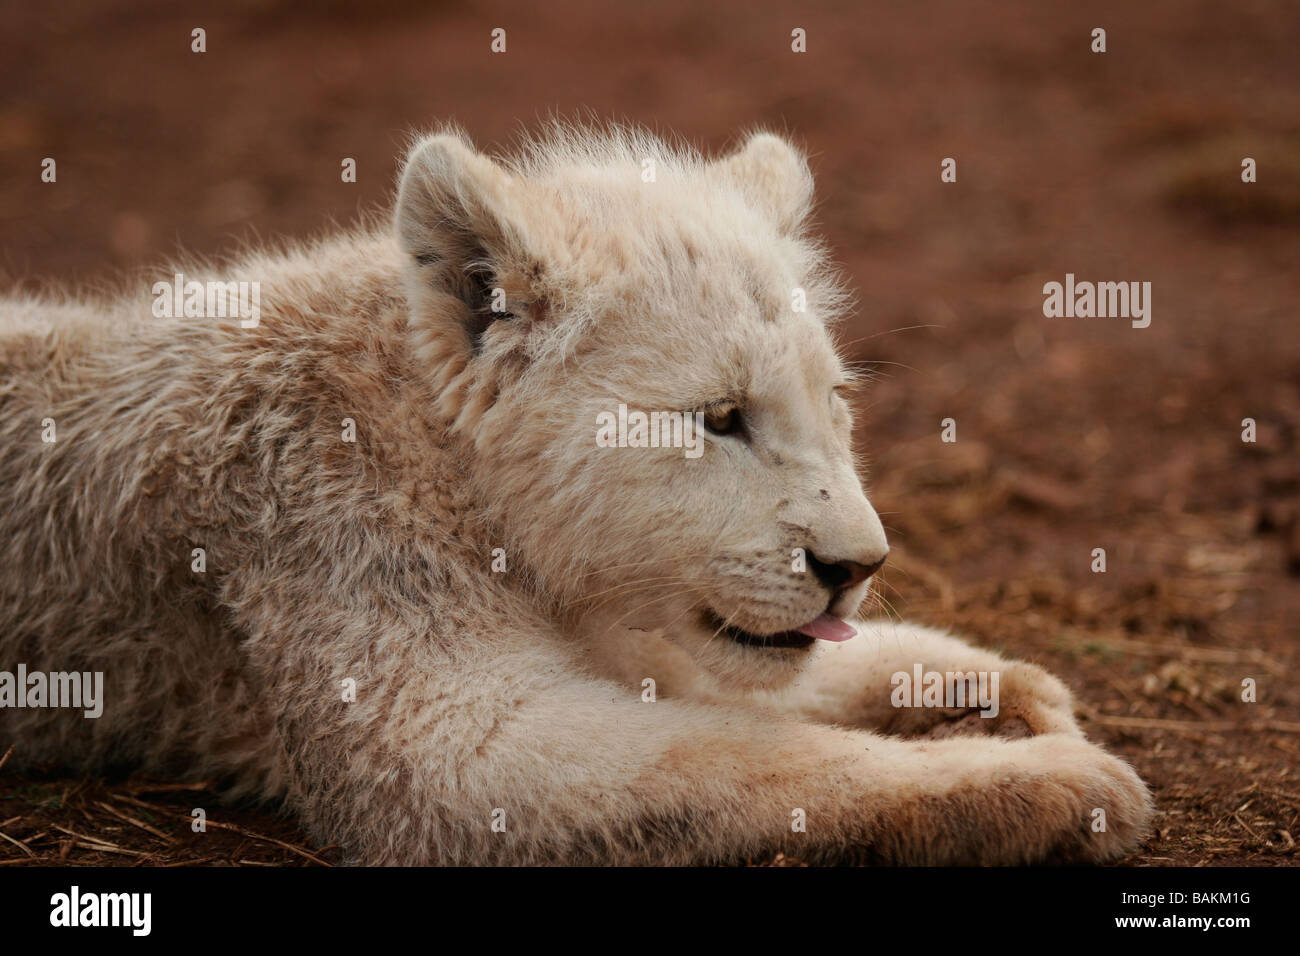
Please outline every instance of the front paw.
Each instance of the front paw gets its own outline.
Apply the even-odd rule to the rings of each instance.
[[[916,743],[916,752],[930,766],[950,770],[948,792],[903,807],[881,857],[888,862],[930,865],[1001,865],[1099,863],[1113,860],[1133,850],[1146,833],[1155,807],[1146,786],[1128,764],[1082,739],[1051,734],[1024,741]]]
[[[1058,733],[1081,738],[1083,734],[1073,716],[1074,704],[1071,693],[1060,680],[1038,666],[1022,662],[1000,661],[994,665],[964,667],[950,666],[921,672],[923,684],[927,673],[941,674],[945,683],[939,696],[943,706],[928,706],[937,695],[915,692],[915,674],[910,675],[911,683],[904,688],[898,680],[893,685],[891,702],[895,704],[895,713],[885,728],[886,732],[906,737],[940,739],[961,736],[994,736],[1011,739]],[[978,697],[954,695],[950,688],[972,674]],[[899,691],[911,691],[910,696]]]
[[[1038,792],[1035,796],[1041,812],[1054,818],[1050,841],[1042,861],[1049,863],[1099,863],[1113,860],[1135,849],[1147,830],[1154,811],[1154,804],[1148,788],[1129,764],[1093,745],[1078,741],[1044,737],[1031,743],[1046,745],[1059,766],[1037,786]]]

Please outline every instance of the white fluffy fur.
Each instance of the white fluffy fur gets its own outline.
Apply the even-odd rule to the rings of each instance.
[[[553,128],[509,160],[490,160],[451,129],[420,140],[408,158],[392,229],[355,233],[189,275],[261,281],[262,322],[152,318],[146,289],[108,301],[7,300],[0,307],[0,668],[105,671],[108,700],[97,722],[66,711],[0,710],[0,748],[13,741],[17,765],[52,760],[91,770],[122,763],[159,773],[222,777],[234,793],[284,800],[316,837],[363,863],[715,862],[780,851],[808,859],[979,864],[1108,859],[1134,846],[1151,812],[1146,790],[1128,766],[1083,739],[1065,686],[1047,674],[922,628],[868,621],[851,643],[787,649],[744,646],[717,629],[718,618],[757,635],[793,629],[827,609],[851,616],[868,585],[833,596],[814,574],[792,570],[791,549],[869,565],[885,553],[884,534],[854,472],[849,406],[832,388],[848,380],[827,329],[846,299],[806,225],[814,189],[804,158],[778,136],[754,134],[737,153],[712,161],[637,131]],[[675,449],[599,449],[594,415],[613,408],[692,410],[727,399],[743,408],[749,436],[712,436],[698,460]],[[1002,671],[1001,715],[962,722],[951,710],[891,708],[889,675],[921,661],[927,669]],[[486,313],[483,292],[504,289],[510,317]],[[207,573],[189,570],[193,547],[207,549]],[[41,421],[56,420],[58,442],[41,443]],[[808,311],[791,311],[793,288],[807,290]],[[340,440],[343,418],[356,420],[357,443]],[[792,832],[794,809],[807,812],[807,832]],[[344,679],[357,681],[358,700],[341,700]],[[1089,828],[1096,807],[1106,809],[1106,831]],[[642,701],[643,679],[656,681],[657,701]],[[507,571],[491,571],[495,548],[505,549]],[[977,735],[932,740],[955,728]]]

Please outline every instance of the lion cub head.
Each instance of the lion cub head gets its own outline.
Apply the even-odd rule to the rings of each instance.
[[[427,137],[414,148],[404,170],[396,214],[399,239],[410,260],[407,275],[412,331],[443,416],[463,442],[464,465],[482,511],[504,537],[512,573],[520,573],[571,622],[592,622],[649,641],[669,641],[725,682],[756,685],[787,679],[817,640],[839,641],[853,635],[843,619],[855,613],[887,551],[884,531],[854,472],[847,376],[826,326],[845,305],[819,245],[804,234],[814,192],[804,157],[780,137],[756,133],[734,154],[712,161],[635,130],[590,131],[560,126],[507,162],[481,156],[455,131]]]

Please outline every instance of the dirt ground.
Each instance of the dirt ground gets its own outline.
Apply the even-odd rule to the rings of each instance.
[[[850,354],[878,376],[864,398],[859,440],[870,457],[870,491],[895,546],[882,588],[893,612],[948,628],[1053,669],[1078,692],[1088,734],[1131,759],[1152,787],[1159,807],[1155,832],[1127,865],[1294,865],[1300,836],[1300,656],[1295,633],[1300,593],[1300,199],[1300,7],[1279,2],[991,3],[757,5],[734,2],[490,4],[371,1],[361,16],[334,2],[307,11],[278,0],[242,0],[187,9],[168,0],[8,3],[0,55],[0,273],[24,286],[95,285],[183,249],[219,255],[260,237],[301,237],[383,207],[410,130],[454,117],[486,148],[550,113],[636,120],[716,150],[758,123],[787,131],[811,149],[824,229],[860,298],[844,330]],[[271,811],[219,809],[212,796],[163,781],[17,777],[0,769],[0,865],[150,863],[304,864],[338,860]],[[1069,272],[1081,279],[1151,281],[1152,323],[1044,317],[1042,285]],[[201,837],[188,827],[191,807],[208,807],[211,830]],[[507,54],[489,53],[491,28],[507,29]],[[341,158],[357,159],[359,182],[340,183]],[[38,180],[45,156],[57,158],[57,186]],[[942,158],[958,160],[957,183],[940,183]],[[1107,29],[1107,53],[1089,52],[1093,27]],[[1242,158],[1258,161],[1258,183],[1241,183]],[[807,30],[807,54],[790,52],[792,28]],[[206,29],[207,53],[190,52],[192,28]],[[940,442],[942,419],[956,420],[957,442]],[[1242,419],[1257,421],[1257,442],[1242,442]],[[1092,571],[1094,548],[1106,549],[1106,573]],[[1241,701],[1245,678],[1256,682],[1257,702]]]

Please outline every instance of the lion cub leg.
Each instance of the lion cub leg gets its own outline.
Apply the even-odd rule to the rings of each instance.
[[[1021,864],[1042,861],[1100,861],[1120,855],[1137,843],[1151,811],[1144,785],[1125,763],[1075,737],[1052,735],[1013,741],[990,738],[912,742],[808,722],[758,709],[671,701],[643,704],[613,684],[563,680],[537,695],[520,696],[489,727],[462,719],[446,699],[411,688],[392,688],[407,707],[400,729],[380,724],[342,723],[329,736],[314,732],[288,742],[301,771],[294,801],[319,839],[344,846],[353,861],[378,864],[475,863],[693,864],[737,862],[783,852],[810,862],[846,860],[907,864]],[[1097,808],[1104,810],[1105,830],[1093,831]]]
[[[1011,738],[1047,734],[1083,735],[1074,718],[1072,694],[1060,680],[1036,665],[1004,658],[991,651],[975,647],[937,630],[903,623],[877,621],[855,622],[860,636],[845,643],[819,646],[817,656],[789,689],[762,697],[762,701],[819,721],[868,728],[904,737],[992,734]]]

